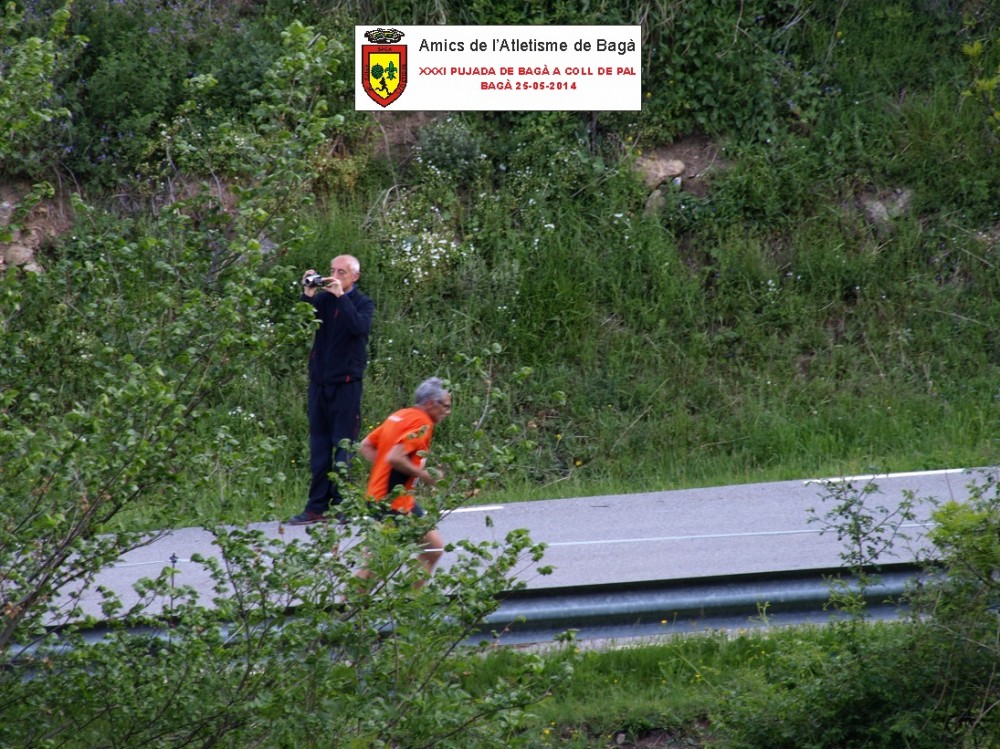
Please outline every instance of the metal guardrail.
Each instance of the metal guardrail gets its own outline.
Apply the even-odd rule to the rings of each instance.
[[[547,642],[566,630],[575,630],[577,639],[646,637],[694,633],[722,629],[744,629],[815,622],[822,623],[843,616],[829,606],[832,579],[841,578],[851,590],[859,591],[858,583],[843,568],[755,574],[686,580],[604,585],[578,588],[536,589],[511,593],[485,622],[478,637],[496,637],[499,643],[510,645]],[[904,591],[923,569],[913,564],[900,564],[869,571],[872,577],[865,591],[866,617],[873,619],[890,619],[898,616]]]
[[[831,578],[841,578],[856,592],[858,585],[844,568],[736,575],[696,579],[521,590],[507,594],[496,611],[485,619],[481,631],[467,639],[468,645],[486,639],[508,646],[550,643],[571,629],[577,640],[617,640],[810,623],[824,623],[843,615],[829,608]],[[900,564],[869,571],[872,577],[865,591],[866,616],[871,619],[891,619],[899,615],[902,594],[924,569],[914,564]],[[101,626],[83,633],[85,642],[99,642],[106,634]],[[133,634],[147,633],[153,639],[164,635],[160,628],[135,628]],[[21,648],[14,660],[32,656],[34,646]]]

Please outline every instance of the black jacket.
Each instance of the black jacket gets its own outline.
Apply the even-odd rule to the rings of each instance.
[[[304,294],[300,298],[312,304],[320,324],[316,331],[309,359],[308,370],[310,383],[324,385],[336,384],[362,379],[367,363],[367,348],[375,305],[373,301],[364,295],[356,287],[339,297],[321,290],[311,298]]]

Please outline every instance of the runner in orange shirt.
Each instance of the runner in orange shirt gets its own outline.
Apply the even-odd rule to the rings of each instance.
[[[421,517],[426,513],[409,493],[418,479],[430,486],[437,484],[443,477],[438,471],[434,476],[426,469],[426,454],[430,447],[434,426],[450,414],[452,399],[440,378],[432,377],[421,383],[414,393],[414,405],[391,414],[383,423],[361,441],[359,453],[372,464],[367,490],[368,499],[377,505],[378,516],[409,515]],[[421,540],[424,550],[418,557],[430,577],[443,552],[443,539],[437,528],[431,528]],[[401,486],[404,492],[393,496],[393,490]]]

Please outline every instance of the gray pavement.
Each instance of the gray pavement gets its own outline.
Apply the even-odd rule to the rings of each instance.
[[[440,525],[445,538],[481,538],[487,533],[499,538],[512,528],[528,528],[534,541],[548,544],[545,561],[557,569],[552,576],[527,580],[529,587],[555,587],[700,578],[755,573],[840,567],[843,547],[832,532],[822,533],[822,522],[809,522],[813,515],[825,516],[835,503],[823,499],[825,489],[820,480],[804,480],[530,502],[479,508],[452,515]],[[872,479],[879,489],[866,499],[867,506],[897,507],[907,490],[920,499],[967,500],[969,475],[960,470],[882,476]],[[932,505],[925,500],[917,504],[917,518],[905,528],[916,546],[899,543],[894,556],[882,562],[911,562],[918,548]],[[855,489],[866,485],[869,477],[852,477]],[[491,516],[493,528],[484,532],[482,515]]]
[[[548,545],[543,564],[555,567],[552,575],[541,576],[526,568],[522,578],[530,590],[583,589],[612,584],[683,581],[764,573],[827,569],[842,566],[843,547],[833,532],[822,533],[822,524],[809,519],[830,512],[833,502],[824,499],[824,480],[817,479],[725,486],[708,488],[537,501],[461,508],[442,519],[439,527],[447,542],[465,538],[473,541],[502,540],[510,529],[527,528],[533,541]],[[190,562],[193,554],[217,554],[210,533],[197,527],[172,530],[147,546],[133,550],[99,575],[96,583],[117,592],[127,605],[136,599],[131,586],[143,577],[155,577],[166,565],[178,569],[177,583],[203,590],[209,600],[210,582],[200,565]],[[967,486],[975,475],[962,469],[870,477],[850,477],[851,485],[860,488],[871,479],[880,489],[868,497],[867,505],[895,507],[908,491],[918,498],[918,517],[905,528],[913,542],[896,544],[893,555],[880,560],[885,563],[911,562],[920,548],[932,504],[925,499],[964,501],[969,495]],[[308,529],[271,522],[252,524],[271,537],[308,538]],[[82,601],[85,613],[98,614],[98,595],[85,592]],[[454,556],[447,552],[441,564],[448,565]]]

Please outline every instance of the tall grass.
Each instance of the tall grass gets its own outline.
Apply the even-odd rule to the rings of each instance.
[[[601,210],[558,198],[546,204],[556,228],[498,236],[410,287],[396,270],[386,270],[385,254],[396,251],[364,237],[362,206],[339,206],[316,218],[313,239],[281,261],[288,266],[287,297],[274,303],[295,305],[299,269],[322,266],[335,253],[352,252],[363,260],[361,287],[378,303],[363,413],[364,429],[406,402],[416,380],[439,373],[459,383],[455,412],[439,433],[440,444],[462,443],[481,414],[482,381],[472,378],[459,360],[497,342],[503,352],[490,358],[490,376],[507,397],[491,405],[494,428],[519,423],[537,446],[478,497],[483,502],[835,475],[881,468],[900,471],[986,464],[995,459],[999,403],[996,396],[997,336],[989,321],[997,318],[1000,289],[993,248],[956,226],[947,238],[905,217],[884,237],[853,212],[829,205],[775,237],[762,230],[711,226],[679,238],[656,217],[642,216],[627,190],[607,193]],[[219,489],[240,496],[200,510],[232,519],[267,519],[300,505],[307,459],[303,399],[308,339],[289,348],[282,370],[257,373],[228,410],[240,409],[239,428],[287,436],[274,455],[274,484]],[[523,381],[513,375],[524,366],[534,373]]]
[[[995,459],[998,416],[994,330],[1000,288],[983,255],[992,251],[959,231],[946,243],[904,219],[890,236],[878,236],[853,216],[829,209],[785,231],[778,246],[765,233],[714,229],[686,254],[656,220],[640,216],[626,198],[611,195],[600,217],[571,203],[555,203],[559,230],[496,248],[495,271],[484,268],[483,253],[471,254],[410,291],[379,276],[380,255],[393,249],[366,245],[357,229],[364,217],[344,207],[318,220],[314,242],[286,261],[301,268],[323,265],[334,252],[351,251],[363,259],[362,287],[378,301],[364,408],[365,428],[407,401],[412,384],[428,374],[444,374],[460,384],[455,413],[439,432],[440,444],[462,443],[481,414],[481,392],[458,360],[496,342],[504,349],[489,363],[491,376],[507,395],[492,406],[495,428],[519,423],[538,445],[478,498],[483,502],[607,492],[637,491],[851,473],[878,467],[897,471],[986,464]],[[304,490],[306,428],[302,406],[307,341],[300,341],[281,372],[264,373],[242,394],[243,427],[288,435],[274,457],[275,484],[250,488],[229,510],[248,519],[262,519],[295,509]],[[534,370],[521,382],[512,375],[523,366]],[[293,279],[283,304],[295,304]]]
[[[813,661],[836,652],[842,644],[836,628],[802,627],[786,630],[757,630],[749,628],[731,633],[713,631],[655,642],[633,643],[608,643],[576,654],[572,677],[558,692],[531,710],[533,720],[527,729],[539,746],[594,747],[634,742],[650,734],[669,736],[680,746],[712,746],[712,735],[723,721],[745,717],[750,708],[754,679],[765,678],[783,663],[806,670]],[[490,683],[526,656],[515,650],[504,650],[479,662],[469,679]],[[872,647],[890,647],[905,640],[905,627],[877,626],[868,635]],[[754,727],[771,724],[765,707],[754,723]],[[546,655],[551,661],[569,657],[565,651],[553,650]],[[728,728],[724,736],[738,736],[741,731]],[[798,671],[788,678],[804,677]],[[730,704],[737,697],[741,705]]]

